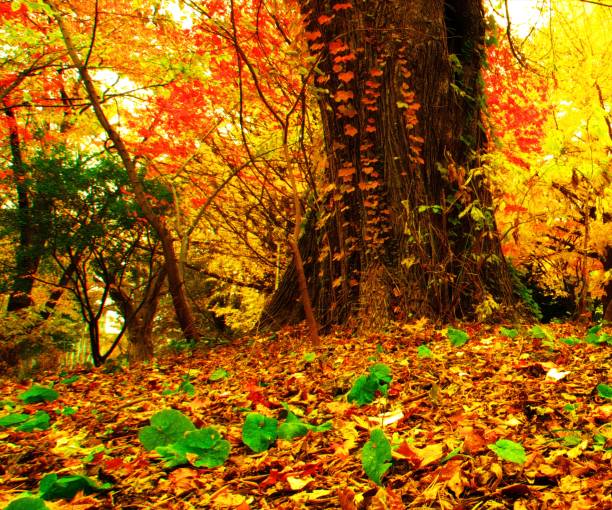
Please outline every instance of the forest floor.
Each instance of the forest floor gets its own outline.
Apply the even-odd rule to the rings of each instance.
[[[459,327],[471,337],[465,345],[453,346],[445,331],[423,321],[388,332],[358,337],[341,330],[322,339],[321,345],[313,350],[299,330],[287,330],[270,337],[253,337],[204,351],[187,351],[161,357],[153,363],[130,368],[119,365],[39,376],[35,382],[58,392],[56,400],[25,403],[21,394],[33,384],[1,379],[0,436],[0,508],[57,509],[190,509],[194,508],[253,509],[281,508],[392,509],[612,509],[612,457],[611,330],[588,333],[586,326],[570,324],[520,328],[513,340],[497,326],[467,324]],[[181,411],[198,427],[213,426],[231,445],[229,457],[219,468],[196,467],[190,463],[170,469],[165,468],[158,452],[145,450],[138,436],[154,414],[169,407]],[[291,440],[276,439],[267,450],[256,454],[242,442],[242,430],[247,414],[255,411],[283,423],[288,414],[314,426],[331,422],[330,430],[312,431]],[[372,403],[359,406],[346,398],[355,381],[377,363],[389,367],[392,379],[384,396],[377,392]],[[393,450],[392,459],[385,459],[382,442],[369,446],[366,463],[382,478],[379,486],[364,473],[362,450],[376,428],[382,429]],[[42,419],[31,431],[18,431],[25,419]],[[199,456],[187,453],[185,460],[195,464]],[[29,492],[30,499],[8,505]],[[63,479],[69,475],[86,475],[82,478]]]

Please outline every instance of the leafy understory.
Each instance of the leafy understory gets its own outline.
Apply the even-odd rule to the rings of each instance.
[[[489,508],[534,509],[553,504],[552,508],[605,508],[612,504],[609,468],[612,457],[612,383],[609,372],[612,338],[608,330],[571,325],[495,327],[470,324],[439,330],[422,323],[363,338],[340,331],[323,339],[320,349],[307,351],[299,330],[286,330],[275,339],[260,337],[201,353],[184,354],[138,368],[50,374],[26,385],[3,379],[0,416],[0,508],[18,509],[101,508],[359,508]]]

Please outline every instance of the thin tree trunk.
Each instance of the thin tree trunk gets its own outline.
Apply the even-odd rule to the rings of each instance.
[[[32,306],[34,302],[32,298],[33,278],[38,268],[40,256],[35,253],[35,245],[36,229],[32,219],[32,212],[27,175],[22,156],[17,121],[13,109],[5,104],[3,110],[7,120],[9,135],[9,145],[11,150],[13,177],[17,193],[19,241],[16,251],[16,272],[6,311],[13,312]]]
[[[111,296],[121,309],[124,320],[129,342],[128,355],[131,361],[138,362],[152,359],[154,354],[154,344],[152,335],[154,318],[157,312],[161,292],[166,275],[165,269],[163,267],[158,273],[152,276],[138,306],[134,302],[132,298],[122,289],[113,283],[110,290]]]
[[[135,162],[130,156],[128,149],[120,135],[110,123],[103,109],[99,96],[86,66],[83,62],[77,51],[68,28],[63,21],[60,11],[52,0],[44,0],[53,10],[53,15],[61,31],[67,51],[74,65],[78,70],[98,121],[107,134],[118,154],[127,173],[137,203],[143,212],[145,218],[153,228],[158,236],[162,245],[169,288],[178,322],[186,339],[198,340],[200,335],[197,329],[195,320],[182,277],[172,235],[166,224],[153,210],[147,198],[143,184],[139,178]]]

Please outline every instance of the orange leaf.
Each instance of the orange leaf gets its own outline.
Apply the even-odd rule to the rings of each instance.
[[[322,15],[318,17],[317,20],[320,25],[324,25],[329,23],[333,20],[333,16]]]
[[[346,71],[348,72],[343,72],[338,74],[338,78],[342,81],[346,83],[350,82],[354,77],[354,73],[351,71]]]
[[[340,4],[336,4],[333,6],[333,10],[338,11],[343,10],[350,9],[353,7],[351,3],[342,3]]]
[[[346,102],[354,97],[354,93],[352,91],[338,90],[335,95],[334,98],[336,102]]]
[[[355,172],[355,168],[352,166],[342,167],[338,172],[338,176],[340,177],[344,177],[353,175]]]
[[[348,49],[348,47],[344,42],[340,40],[336,40],[329,43],[329,52],[334,55]]]
[[[309,41],[314,41],[321,37],[322,33],[318,30],[316,31],[311,32],[307,31],[306,34],[306,39]]]
[[[344,131],[347,136],[354,136],[358,133],[358,129],[353,126],[349,124],[346,124],[344,127]]]

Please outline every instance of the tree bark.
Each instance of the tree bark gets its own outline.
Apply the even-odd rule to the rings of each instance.
[[[481,0],[395,0],[343,3],[330,7],[325,0],[302,0],[306,21],[306,34],[312,53],[317,55],[320,75],[316,80],[327,156],[326,180],[328,184],[318,217],[311,216],[300,244],[311,295],[321,324],[348,323],[353,316],[366,328],[417,314],[449,320],[512,306],[514,299],[511,280],[501,249],[492,210],[491,197],[478,160],[486,141],[480,123],[480,108],[483,101],[480,70],[484,55],[484,24]],[[277,326],[298,317],[295,267],[290,266],[261,317],[263,325]]]
[[[116,150],[127,173],[137,203],[143,212],[144,217],[153,228],[159,237],[162,247],[170,292],[175,310],[177,320],[186,339],[197,341],[200,337],[181,273],[172,235],[163,219],[156,214],[148,201],[144,186],[139,176],[135,161],[130,155],[129,150],[118,132],[110,123],[102,107],[100,99],[88,70],[77,51],[68,28],[63,21],[61,14],[52,0],[44,0],[52,8],[54,17],[60,29],[67,50],[71,60],[78,71],[98,121],[106,133]]]
[[[603,315],[603,320],[608,323],[612,324],[612,278],[609,278],[604,285],[604,294],[602,299]],[[604,272],[612,272],[612,246],[608,245],[605,249],[603,260],[602,260]]]
[[[130,361],[135,362],[146,361],[152,359],[154,354],[153,329],[153,322],[157,311],[163,285],[166,275],[165,269],[163,268],[151,277],[140,303],[137,306],[133,299],[121,288],[113,283],[110,289],[110,294],[121,310],[125,323],[129,345],[128,354]]]
[[[27,175],[22,156],[20,138],[15,113],[11,107],[3,103],[3,110],[7,120],[9,136],[9,144],[11,152],[11,163],[17,196],[17,203],[18,207],[17,216],[19,235],[19,242],[16,248],[16,273],[6,310],[12,312],[24,309],[32,306],[34,302],[32,298],[33,278],[38,268],[40,256],[36,254],[36,241],[37,233],[32,216],[32,206],[30,198]]]

